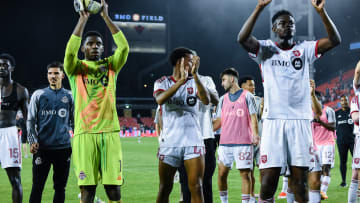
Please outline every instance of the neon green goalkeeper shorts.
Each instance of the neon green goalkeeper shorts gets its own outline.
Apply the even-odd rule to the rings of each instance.
[[[83,134],[75,135],[73,139],[72,153],[72,157],[75,173],[78,180],[78,185],[97,185],[98,181],[105,185],[122,185],[123,181],[122,170],[122,151],[119,133],[117,132],[112,132],[110,133],[105,133]]]

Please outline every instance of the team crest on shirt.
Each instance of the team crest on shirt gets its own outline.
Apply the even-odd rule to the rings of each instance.
[[[188,96],[190,97],[187,97],[186,101],[189,106],[195,106],[196,102],[197,102],[197,98],[193,96]]]
[[[360,160],[359,158],[355,158],[354,161],[355,164],[359,164]]]
[[[193,88],[192,87],[188,87],[187,90],[188,94],[193,94],[194,92]]]
[[[86,177],[85,173],[83,172],[85,171],[81,171],[79,174],[79,178],[80,180],[84,180]]]
[[[61,101],[64,103],[68,103],[69,101],[69,99],[65,96],[63,97],[62,97]]]
[[[260,159],[262,160],[260,161],[264,164],[267,163],[267,155],[262,155]]]

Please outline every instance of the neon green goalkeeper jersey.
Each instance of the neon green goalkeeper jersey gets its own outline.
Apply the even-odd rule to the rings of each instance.
[[[127,59],[129,48],[126,38],[120,30],[119,32],[113,35],[114,40],[117,48],[114,54],[107,58],[97,61],[93,61],[79,60],[77,55],[81,44],[81,38],[75,35],[72,35],[67,45],[65,54],[64,65],[64,69],[67,76],[68,76],[74,100],[74,104],[75,108],[74,113],[74,123],[75,125],[74,134],[112,132],[119,131],[120,129],[116,108],[116,82],[117,76]]]

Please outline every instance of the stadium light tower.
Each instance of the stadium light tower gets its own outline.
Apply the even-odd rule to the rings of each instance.
[[[302,21],[300,20],[307,17],[308,30],[308,34],[305,36],[301,36],[297,35],[296,38],[297,41],[309,40],[313,40],[315,39],[314,32],[314,24],[313,15],[314,9],[310,1],[311,0],[298,0],[294,1],[284,0],[273,0],[271,4],[269,6],[270,16],[272,16],[277,12],[284,9],[289,11],[293,14],[296,21],[297,22]],[[316,70],[315,69],[313,63],[310,67],[310,78],[314,78]],[[271,39],[275,39],[275,35],[272,31],[272,23],[270,18],[270,35]]]

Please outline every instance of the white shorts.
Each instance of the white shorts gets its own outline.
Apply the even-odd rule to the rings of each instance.
[[[292,120],[270,119],[264,119],[263,122],[263,126],[261,139],[260,146],[260,162],[259,169],[278,167],[294,166],[305,167],[313,167],[313,164],[311,163],[312,153],[312,139],[311,125],[310,120]]]
[[[317,149],[317,150],[313,152],[313,157],[312,155],[311,162],[313,163],[313,167],[310,168],[310,172],[317,172],[322,171],[322,168],[320,163],[319,152],[318,153],[319,149]]]
[[[335,145],[317,145],[318,149],[317,152],[321,166],[324,165],[331,165],[331,169],[332,168],[334,167],[335,157]]]
[[[163,162],[173,167],[179,167],[184,160],[187,160],[199,157],[205,154],[205,147],[203,146],[192,146],[190,147],[160,147],[158,151],[157,157]]]
[[[17,129],[14,125],[13,127],[1,128],[0,129],[0,157],[1,167],[4,168],[15,167],[19,167],[21,168],[21,145],[21,140]]]
[[[234,160],[236,164],[236,169],[248,169],[252,170],[253,168],[253,145],[249,144],[249,145],[232,146],[228,146],[220,145],[218,149],[218,156],[219,162],[220,162],[225,166],[229,168],[233,168],[232,167]]]
[[[360,169],[360,136],[356,136],[355,141],[353,154],[352,169]]]

